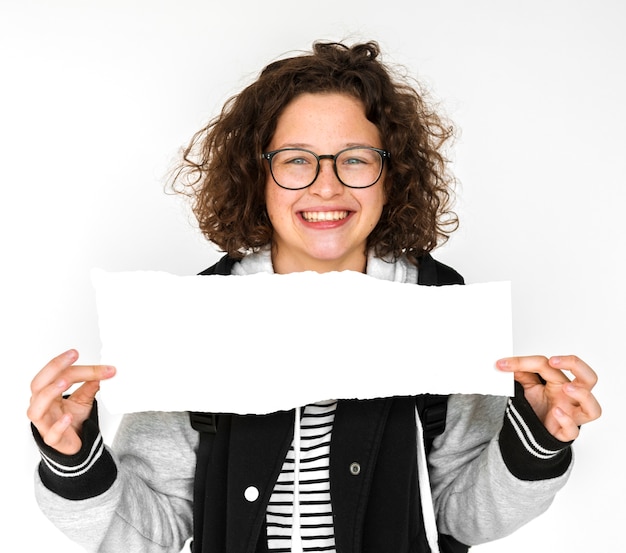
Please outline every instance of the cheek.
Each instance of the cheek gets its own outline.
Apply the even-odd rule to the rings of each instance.
[[[287,192],[272,183],[268,183],[265,194],[266,210],[273,226],[275,226],[276,222],[286,218],[290,212],[293,201],[285,192]]]
[[[367,207],[369,217],[371,218],[374,226],[377,224],[382,214],[383,209],[387,201],[385,192],[382,186],[375,190],[371,190],[372,194],[368,199],[364,199],[364,203]]]

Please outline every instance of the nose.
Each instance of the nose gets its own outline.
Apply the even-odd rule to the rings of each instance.
[[[334,169],[334,161],[331,159],[322,159],[320,162],[320,169],[317,178],[309,188],[311,193],[318,195],[323,198],[329,198],[342,193],[344,186],[339,180]]]

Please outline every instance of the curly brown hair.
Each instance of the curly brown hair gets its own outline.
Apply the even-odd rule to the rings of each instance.
[[[186,148],[171,180],[172,190],[191,197],[193,212],[205,237],[233,257],[242,257],[246,252],[255,251],[271,243],[273,231],[265,206],[265,188],[268,168],[261,156],[270,142],[282,111],[297,96],[304,93],[345,93],[358,99],[364,104],[366,117],[378,127],[384,148],[392,154],[384,185],[387,201],[380,220],[368,238],[368,248],[373,248],[377,255],[396,258],[405,253],[414,261],[445,241],[458,225],[458,219],[452,208],[455,180],[448,170],[448,161],[442,147],[453,135],[453,128],[429,104],[420,84],[395,75],[394,71],[381,61],[379,45],[374,41],[350,46],[341,43],[316,41],[310,52],[273,62],[263,70],[257,80],[226,102],[221,113],[195,134]]]

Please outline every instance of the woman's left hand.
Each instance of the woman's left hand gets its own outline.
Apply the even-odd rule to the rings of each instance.
[[[514,372],[515,380],[522,385],[526,399],[547,429],[554,437],[565,442],[573,440],[578,436],[581,425],[599,418],[601,414],[601,407],[591,391],[597,382],[597,376],[593,369],[576,356],[557,356],[549,358],[541,356],[503,358],[496,363],[497,368],[503,371]],[[569,372],[574,377],[571,381],[563,371]]]

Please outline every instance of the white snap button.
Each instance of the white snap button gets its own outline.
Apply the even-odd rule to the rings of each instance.
[[[360,473],[361,469],[360,464],[356,462],[352,462],[349,468],[351,474],[356,476],[357,475]]]
[[[256,487],[252,486],[249,486],[249,487],[245,489],[244,494],[245,499],[249,502],[253,502],[257,500],[259,496],[259,491]]]

